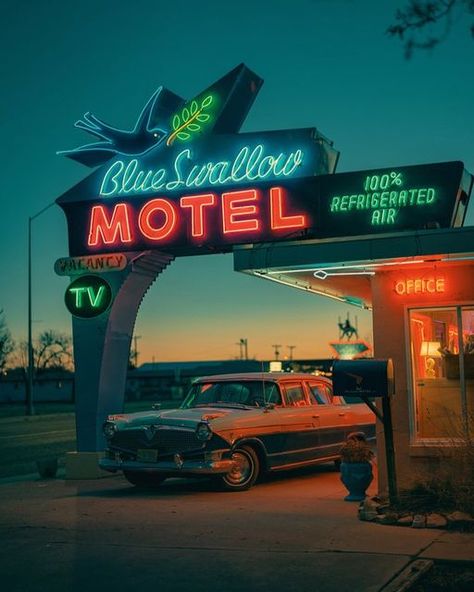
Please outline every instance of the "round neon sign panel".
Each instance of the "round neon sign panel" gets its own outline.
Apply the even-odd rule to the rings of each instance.
[[[112,291],[110,286],[103,278],[93,275],[83,275],[72,282],[66,290],[65,297],[65,303],[67,308],[72,315],[82,318],[90,318],[98,316],[108,309],[112,301]]]

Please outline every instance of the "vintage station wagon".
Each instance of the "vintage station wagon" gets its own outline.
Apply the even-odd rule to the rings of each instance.
[[[364,403],[346,403],[343,398],[333,394],[331,381],[325,377],[306,374],[278,373],[247,373],[203,377],[195,381],[180,408],[109,416],[103,427],[109,447],[99,465],[104,469],[113,472],[121,471],[131,484],[144,486],[157,485],[167,477],[209,474],[217,477],[225,489],[239,491],[250,488],[262,472],[282,470],[329,461],[339,462],[339,449],[347,434],[355,430],[364,431],[369,439],[375,438],[375,416]]]

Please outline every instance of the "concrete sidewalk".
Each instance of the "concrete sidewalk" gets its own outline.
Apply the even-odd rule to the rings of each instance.
[[[238,493],[218,493],[208,481],[169,480],[155,492],[139,492],[120,477],[88,482],[26,480],[0,484],[2,555],[0,565],[4,589],[10,591],[117,591],[159,589],[163,592],[179,592],[191,589],[195,592],[281,591],[342,592],[379,592],[416,558],[474,561],[474,536],[444,531],[385,526],[359,521],[357,517],[358,504],[343,502],[345,491],[334,469],[322,466],[312,470],[271,477],[248,492]]]

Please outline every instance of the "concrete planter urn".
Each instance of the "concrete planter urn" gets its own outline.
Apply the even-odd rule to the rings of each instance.
[[[349,493],[344,499],[347,501],[361,501],[365,499],[366,495],[366,491],[373,479],[372,465],[368,462],[354,463],[348,463],[342,462],[340,466],[341,476],[341,480]]]
[[[349,493],[344,499],[347,501],[361,501],[365,499],[366,495],[366,491],[373,479],[373,474],[371,461],[374,456],[363,432],[353,432],[347,436],[346,441],[341,448],[340,452],[341,456],[340,475],[341,480]]]

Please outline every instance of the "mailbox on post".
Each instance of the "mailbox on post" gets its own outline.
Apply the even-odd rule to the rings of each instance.
[[[374,413],[383,424],[389,495],[391,503],[396,503],[398,496],[396,475],[395,454],[390,400],[390,396],[394,394],[394,374],[393,363],[391,359],[384,360],[365,359],[361,360],[338,360],[334,362],[332,372],[333,389],[335,394],[344,397],[349,405],[355,402],[353,398],[360,398]],[[375,396],[381,399],[382,414],[372,401]]]
[[[333,365],[332,373],[333,389],[335,394],[339,396],[346,397],[370,398],[375,397],[387,397],[393,395],[394,391],[394,379],[393,364],[391,359],[384,360],[370,359],[362,360],[336,360]]]

